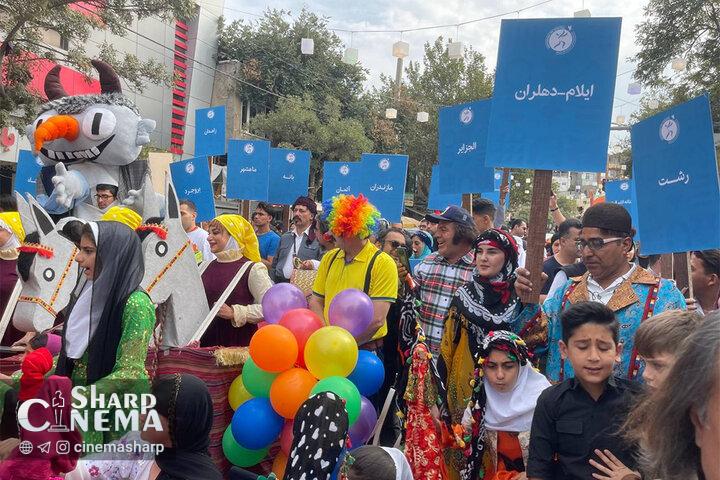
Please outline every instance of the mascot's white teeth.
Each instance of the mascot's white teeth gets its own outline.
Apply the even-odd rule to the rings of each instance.
[[[43,147],[39,150],[43,155],[49,159],[65,163],[71,163],[83,161],[92,161],[96,159],[113,139],[115,135],[114,134],[100,144],[89,149],[73,151],[59,151],[49,150]]]

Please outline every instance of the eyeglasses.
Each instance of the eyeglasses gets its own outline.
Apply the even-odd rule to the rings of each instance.
[[[388,244],[388,243],[393,247],[391,248],[395,249],[399,248],[402,244],[401,242],[393,240],[386,240],[385,243]]]
[[[107,200],[115,198],[114,195],[104,194],[95,194],[95,196],[98,200],[99,199]]]
[[[601,238],[592,238],[585,240],[577,240],[575,243],[578,250],[582,250],[586,247],[588,247],[593,251],[597,251],[601,249],[608,243],[616,241],[621,241],[624,239],[620,237],[613,237],[605,239]]]

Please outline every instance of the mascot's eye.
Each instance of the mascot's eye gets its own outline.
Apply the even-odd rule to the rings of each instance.
[[[155,248],[156,254],[160,257],[162,257],[166,255],[168,251],[168,247],[166,243],[167,242],[162,241],[157,243]]]
[[[115,131],[116,123],[116,117],[109,109],[95,107],[97,108],[90,108],[85,112],[82,125],[83,134],[90,139],[99,139],[108,137]]]
[[[43,274],[43,278],[47,281],[51,281],[54,279],[55,275],[55,273],[53,269],[52,268],[48,268],[44,270]]]
[[[49,111],[44,113],[38,117],[36,119],[33,124],[31,124],[28,128],[28,130],[37,130],[37,129],[42,123],[46,121],[51,117],[57,114],[53,111]],[[34,133],[34,132],[30,135],[31,137]]]

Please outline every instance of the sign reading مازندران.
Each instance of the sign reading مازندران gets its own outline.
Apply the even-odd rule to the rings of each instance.
[[[707,95],[703,95],[636,123],[631,129],[633,168],[633,176],[635,183],[638,215],[643,238],[641,248],[642,254],[663,254],[720,248],[720,190],[709,99]]]
[[[208,155],[223,155],[226,153],[225,136],[225,106],[216,106],[207,108],[196,109],[195,114],[195,156]]]
[[[621,18],[560,18],[556,19],[533,19],[503,20],[501,25],[496,76],[488,128],[485,165],[489,166],[571,171],[604,172],[606,168],[608,144],[617,66],[621,22]]]
[[[214,196],[210,179],[210,174],[208,160],[207,156],[203,156],[181,161],[170,163],[170,169],[172,180],[176,190],[179,200],[191,200],[196,206],[198,215],[196,221],[211,221],[215,216],[215,211]]]
[[[229,140],[228,145],[227,170],[227,185],[226,192],[227,198],[247,200],[268,201],[270,142],[263,140]]]
[[[638,220],[636,194],[633,180],[617,180],[605,182],[605,201],[609,203],[615,203],[623,206],[630,214],[632,219],[633,227],[636,230],[635,241],[640,241],[640,232]]]
[[[30,151],[21,149],[19,154],[14,181],[14,185],[13,189],[25,197],[28,193],[37,197],[36,183],[41,169],[44,165]]]
[[[333,197],[341,194],[350,195],[357,195],[360,193],[362,177],[362,170],[363,164],[360,162],[327,162],[323,162],[323,201],[329,201]]]
[[[493,180],[493,169],[486,167],[484,161],[487,139],[487,130],[490,111],[490,100],[481,100],[442,108],[439,112],[438,140],[439,176],[439,193],[443,194],[468,193],[476,193],[492,190]]]
[[[379,211],[382,217],[391,222],[400,222],[404,206],[404,198],[408,164],[408,156],[393,154],[361,154],[362,165],[362,181],[360,190]]]
[[[431,183],[430,183],[428,201],[428,210],[443,210],[450,205],[455,205],[462,206],[462,193],[446,194],[440,193],[439,188],[439,172],[440,168],[438,164],[432,167]]]
[[[268,201],[272,203],[290,205],[300,196],[308,196],[308,182],[311,152],[307,151],[275,148],[271,148],[270,153],[269,174]]]

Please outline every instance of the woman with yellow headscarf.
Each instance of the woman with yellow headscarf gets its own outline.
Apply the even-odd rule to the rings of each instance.
[[[204,271],[202,277],[209,306],[214,305],[239,271],[248,262],[252,262],[242,276],[200,341],[201,346],[248,346],[252,336],[257,329],[256,324],[264,319],[261,303],[265,293],[272,285],[267,268],[261,261],[258,240],[250,223],[240,215],[222,214],[209,223],[208,242],[212,252],[216,257]]]
[[[15,211],[0,212],[0,316],[8,304],[11,295],[18,280],[18,275],[16,266],[18,255],[18,248],[25,238],[25,233],[21,221],[19,213]],[[2,339],[2,346],[8,346],[23,337],[23,333],[18,330],[10,323],[7,328],[6,332]]]

